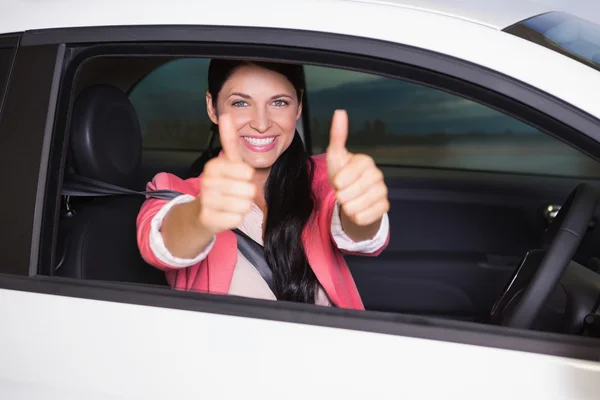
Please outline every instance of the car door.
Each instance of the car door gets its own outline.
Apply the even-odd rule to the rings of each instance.
[[[527,251],[541,247],[545,230],[555,210],[582,180],[598,186],[600,163],[535,127],[536,120],[521,120],[461,95],[412,82],[357,72],[310,66],[306,69],[307,99],[310,116],[310,134],[314,154],[326,151],[331,113],[337,108],[345,108],[351,117],[350,150],[371,155],[384,171],[391,204],[389,215],[392,233],[389,246],[380,257],[373,259],[354,256],[346,257],[365,303],[368,309],[441,316],[451,318],[487,321],[492,306]],[[593,268],[600,250],[597,245],[600,237],[597,229],[591,227],[574,260]]]
[[[94,54],[126,47],[131,57],[164,51],[164,37],[189,44],[188,30],[167,27],[112,27],[36,32],[26,35],[17,52],[0,121],[1,180],[9,195],[1,196],[0,225],[5,231],[0,246],[4,258],[0,266],[0,398],[197,398],[239,398],[256,394],[264,398],[304,398],[334,391],[337,397],[359,396],[428,398],[453,397],[478,399],[491,394],[497,398],[530,398],[543,393],[548,400],[569,397],[593,398],[598,392],[600,346],[596,340],[513,330],[500,327],[388,313],[374,313],[179,291],[142,285],[69,279],[43,274],[52,263],[52,248],[56,231],[67,130],[53,127],[67,126],[69,107],[75,70],[68,68],[79,48],[95,43]],[[225,55],[247,55],[249,48],[266,58],[285,55],[286,47],[275,47],[272,38],[291,44],[309,46],[316,34],[282,30],[257,30],[251,41],[264,44],[258,47],[240,45],[250,32],[212,26],[199,30],[197,55],[213,54],[207,43],[222,47],[223,40],[231,40]],[[328,36],[323,37],[324,50],[333,51],[337,42],[327,42]],[[132,42],[127,46],[117,46],[111,40]],[[512,383],[498,386],[498,377]]]

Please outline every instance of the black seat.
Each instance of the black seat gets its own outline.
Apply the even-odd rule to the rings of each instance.
[[[73,278],[167,285],[164,273],[145,263],[139,253],[136,237],[136,218],[141,205],[145,199],[141,196],[111,196],[88,198],[64,198],[60,225],[57,252],[57,264],[53,274]],[[71,173],[136,190],[144,190],[138,187],[142,145],[141,131],[135,111],[127,96],[117,88],[107,85],[98,85],[86,88],[75,101],[70,129],[68,163]]]

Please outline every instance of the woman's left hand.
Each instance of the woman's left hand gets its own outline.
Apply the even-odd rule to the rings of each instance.
[[[337,200],[341,207],[341,215],[342,227],[348,236],[356,241],[368,240],[374,237],[380,226],[383,217],[390,207],[388,199],[388,191],[383,174],[369,155],[351,153],[345,148],[348,135],[348,114],[343,110],[338,110],[334,112],[330,133],[330,140],[326,155],[329,180],[336,193]]]

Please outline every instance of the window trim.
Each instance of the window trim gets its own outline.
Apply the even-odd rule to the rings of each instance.
[[[14,65],[19,42],[21,35],[0,35],[0,49],[11,49],[12,53],[10,61],[10,65],[7,72],[5,79],[4,86],[0,86],[1,91],[0,94],[0,120],[2,116],[2,111],[5,99],[6,99],[10,84],[12,72]],[[1,76],[0,79],[4,79]],[[2,84],[0,81],[0,85]]]
[[[501,328],[470,323],[374,312],[367,313],[335,309],[323,309],[300,304],[281,303],[214,295],[181,292],[129,284],[69,280],[64,278],[7,276],[0,275],[0,288],[133,304],[148,304],[156,307],[193,310],[197,311],[360,330],[478,345],[593,360],[600,360],[600,343],[592,339]],[[492,71],[442,55],[401,45],[364,39],[296,31],[212,27],[191,31],[207,33],[215,40],[243,43],[253,42],[286,45],[286,52],[312,51],[316,48],[335,53],[336,57],[351,57],[356,60],[376,63],[399,62],[410,72],[419,67],[434,75],[444,71],[454,83],[472,82],[473,86],[497,96],[503,96],[517,108],[540,114],[558,126],[566,137],[581,145],[594,144],[592,150],[598,159],[600,155],[600,120],[534,88]],[[43,146],[44,141],[35,142],[33,147],[42,152],[28,158],[40,172],[36,183],[37,193],[25,192],[24,196],[43,197],[45,206],[43,215],[36,213],[34,222],[15,242],[30,244],[30,250],[25,255],[22,248],[12,249],[5,261],[22,263],[27,259],[27,272],[22,275],[29,275],[29,262],[39,259],[37,249],[42,231],[45,236],[57,228],[52,224],[57,216],[57,198],[66,151],[65,135],[55,135],[44,128],[55,123],[58,131],[64,128],[69,118],[68,113],[54,115],[46,110],[31,117],[44,119],[44,124],[35,126],[34,133],[52,139],[50,149]],[[40,44],[77,37],[76,41],[94,41],[88,30],[75,28],[66,32],[62,30],[30,33],[26,42],[34,53],[46,48]],[[90,28],[97,33],[96,41],[112,38],[135,40],[137,28],[108,28]],[[159,40],[169,37],[169,27],[147,28],[146,41],[150,37]],[[59,87],[59,108],[69,103],[70,89],[69,84]],[[22,77],[16,87],[28,94],[40,89]],[[56,82],[56,71],[60,69],[63,76],[62,65],[51,54],[43,60],[55,62],[52,77],[47,78],[49,83]],[[12,104],[23,103],[22,95],[15,88],[7,100]],[[35,211],[38,206],[23,202],[17,211],[21,214]],[[23,146],[31,144],[31,137],[11,135]],[[13,179],[16,190],[20,190],[24,183],[21,177]],[[14,198],[4,199],[6,208],[13,210]],[[54,99],[43,96],[39,99],[49,105]],[[178,30],[180,36],[188,35],[190,28]],[[44,220],[41,232],[33,226]],[[53,45],[54,56],[59,55],[59,46]],[[0,123],[0,130],[6,127],[5,117]],[[75,52],[67,49],[67,60]],[[42,250],[39,257],[45,256]]]
[[[33,48],[19,48],[13,63],[13,67],[0,122],[0,147],[12,150],[0,157],[0,178],[4,186],[11,190],[0,198],[0,224],[11,227],[11,234],[4,237],[0,244],[0,251],[6,256],[1,272],[22,275],[34,275],[37,270],[40,252],[42,221],[43,215],[47,210],[46,204],[48,189],[51,185],[58,186],[58,181],[54,181],[52,174],[48,174],[48,163],[54,117],[55,103],[63,57],[63,45],[45,45]],[[45,229],[53,229],[47,224]]]

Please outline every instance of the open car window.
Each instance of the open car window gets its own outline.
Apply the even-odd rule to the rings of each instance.
[[[129,97],[136,110],[142,132],[142,140],[143,148],[148,150],[199,151],[205,149],[210,134],[210,121],[206,112],[205,94],[207,90],[207,75],[209,60],[202,58],[190,58],[170,61],[156,68],[139,82],[135,86],[129,93]]]
[[[415,167],[425,167],[565,176],[600,177],[600,164],[566,144],[513,117],[469,99],[419,84],[359,72],[343,71],[323,67],[307,66],[305,70],[307,82],[313,150],[316,154],[325,151],[329,135],[329,126],[332,113],[336,108],[346,108],[352,121],[348,143],[350,150],[370,154],[380,165]]]
[[[347,109],[352,123],[348,144],[352,150],[369,154],[381,165],[486,171],[577,177],[600,177],[600,164],[577,150],[528,124],[494,109],[463,97],[419,84],[355,71],[315,66],[305,66],[308,111],[313,155],[324,152],[328,144],[331,115],[336,108]],[[206,77],[209,60],[201,58],[183,58],[165,63],[148,74],[130,91],[129,96],[137,112],[142,131],[144,149],[177,152],[200,152],[206,148],[210,134],[210,121],[206,114],[205,93],[207,89]]]

